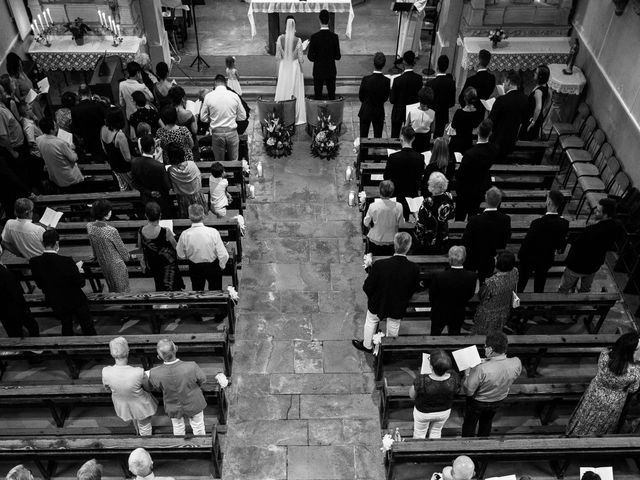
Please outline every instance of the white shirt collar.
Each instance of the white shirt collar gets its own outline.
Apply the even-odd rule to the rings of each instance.
[[[327,25],[321,25],[320,30],[329,30],[329,26]]]
[[[203,227],[205,226],[203,222],[195,222],[197,223],[193,223],[192,222],[191,227]]]
[[[394,256],[398,256],[405,257],[406,259],[407,255],[405,254],[394,253]]]
[[[442,76],[446,76],[448,74],[444,73],[438,73],[437,72],[436,77]]]
[[[487,71],[487,68],[478,68],[476,72]]]
[[[413,70],[413,68],[405,68],[404,72],[412,72]]]
[[[57,254],[58,252],[52,249],[45,249],[44,248],[43,253],[50,253]]]
[[[142,152],[142,157],[146,157],[150,158],[155,159],[155,158],[154,154],[150,154]]]
[[[488,207],[484,209],[484,212],[495,211],[497,211],[497,208],[492,208]]]
[[[464,267],[462,265],[458,266],[451,265],[450,268],[455,269],[463,269]]]
[[[546,212],[545,215],[559,215],[559,213],[557,212]]]
[[[479,138],[478,139],[476,145],[480,144],[484,144],[489,143],[489,140],[487,139],[483,140]]]
[[[373,73],[376,74],[382,74],[382,71],[376,70],[374,70]]]
[[[224,85],[219,85],[217,86],[216,86],[214,90],[219,90],[219,89],[223,90],[227,90],[227,87]]]
[[[167,365],[171,365],[176,363],[180,361],[180,360],[176,358],[176,360],[170,362],[166,362],[165,360],[164,364]]]

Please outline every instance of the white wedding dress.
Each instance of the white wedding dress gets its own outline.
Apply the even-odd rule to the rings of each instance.
[[[276,101],[286,100],[296,97],[296,125],[305,124],[306,120],[305,94],[304,79],[301,67],[303,59],[303,45],[301,39],[295,36],[295,21],[288,18],[286,26],[286,33],[278,37],[276,44],[276,57],[279,63],[278,68],[278,75],[275,98]]]

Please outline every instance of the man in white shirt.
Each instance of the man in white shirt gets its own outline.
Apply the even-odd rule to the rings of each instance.
[[[200,113],[201,122],[210,123],[209,129],[211,134],[212,150],[216,161],[238,161],[239,149],[239,137],[237,131],[237,122],[246,120],[246,113],[238,95],[226,89],[226,78],[222,75],[216,75],[214,82],[215,88],[205,96]]]
[[[32,221],[34,204],[30,199],[24,198],[20,198],[15,201],[14,210],[16,218],[8,220],[2,232],[2,246],[9,251],[18,256],[28,259],[41,255],[43,251],[42,236],[45,230],[42,226],[34,224]]]
[[[132,97],[132,93],[136,91],[142,91],[149,101],[153,101],[153,95],[147,87],[142,83],[142,79],[140,71],[141,69],[140,65],[136,62],[129,62],[126,68],[129,79],[122,81],[119,85],[119,100],[120,106],[124,108],[127,120],[137,109],[136,104]]]
[[[40,120],[39,125],[44,134],[36,138],[36,143],[44,161],[46,166],[49,178],[54,184],[60,188],[61,193],[70,193],[77,192],[84,179],[84,178],[77,164],[78,158],[74,145],[62,139],[57,137],[58,129],[52,119],[46,117]]]
[[[226,249],[219,233],[215,228],[207,227],[203,224],[204,212],[202,205],[194,204],[189,206],[189,217],[192,223],[191,227],[181,234],[177,246],[177,254],[179,258],[189,260],[189,274],[192,285],[192,290],[197,291],[203,290],[207,281],[209,290],[222,290],[222,273],[229,258],[229,254]]]

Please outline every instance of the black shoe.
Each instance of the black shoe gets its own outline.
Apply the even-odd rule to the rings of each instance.
[[[357,349],[362,351],[366,353],[373,354],[373,348],[370,349],[364,346],[363,342],[359,340],[353,339],[352,341],[352,345]]]

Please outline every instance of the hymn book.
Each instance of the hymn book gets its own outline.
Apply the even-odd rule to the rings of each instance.
[[[458,350],[451,352],[458,367],[459,371],[463,371],[476,366],[480,364],[481,360],[477,347],[474,345]]]
[[[61,128],[58,129],[57,137],[63,140],[72,145],[73,145],[73,135],[69,132]]]
[[[433,373],[432,366],[431,368],[430,361],[430,354],[427,354],[423,353],[422,356],[422,362],[421,369],[420,373],[424,375],[425,374],[429,374]]]
[[[41,224],[46,227],[52,228],[56,228],[57,225],[63,214],[63,212],[58,212],[48,207],[47,207],[39,222]]]
[[[173,226],[173,221],[169,219],[167,220],[160,220],[159,222],[159,226],[162,227],[166,228],[171,231],[172,235],[174,233]]]

